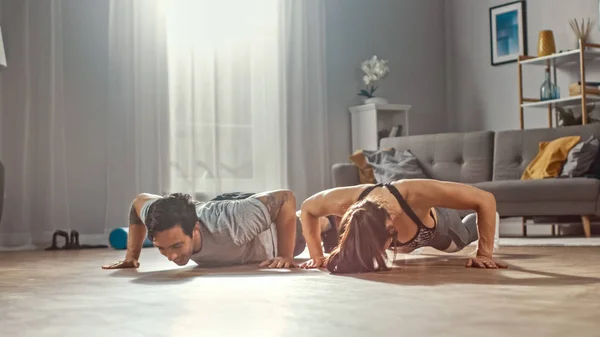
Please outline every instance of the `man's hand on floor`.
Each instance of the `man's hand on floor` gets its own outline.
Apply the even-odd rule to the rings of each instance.
[[[294,263],[294,259],[289,257],[275,257],[277,258],[270,259],[263,262],[259,265],[259,267],[264,268],[264,267],[273,268],[297,268],[298,266]]]
[[[139,264],[138,260],[134,259],[128,259],[126,260],[120,261],[111,265],[104,265],[103,264],[102,269],[115,269],[134,268],[138,268],[140,264]]]

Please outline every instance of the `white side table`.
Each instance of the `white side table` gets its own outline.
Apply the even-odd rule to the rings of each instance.
[[[412,105],[388,104],[366,104],[348,108],[351,114],[352,142],[352,152],[359,150],[378,150],[380,137],[379,134],[382,130],[385,137],[389,137],[389,133],[393,127],[401,125],[401,132],[395,136],[405,136],[409,135],[409,111]]]

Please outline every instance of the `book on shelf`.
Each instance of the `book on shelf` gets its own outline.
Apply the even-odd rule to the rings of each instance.
[[[378,145],[382,138],[389,138],[398,137],[401,135],[402,131],[402,125],[397,125],[387,129],[389,128],[382,129],[378,131]]]
[[[399,136],[402,132],[402,126],[401,124],[392,127],[389,133],[389,137],[395,137]]]

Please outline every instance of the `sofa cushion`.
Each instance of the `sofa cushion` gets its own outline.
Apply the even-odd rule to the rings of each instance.
[[[472,185],[492,193],[498,202],[508,201],[513,202],[563,201],[596,201],[600,190],[600,180],[592,178],[551,178],[547,179],[527,180],[511,180],[483,182]]]
[[[521,178],[523,180],[535,179],[554,178],[559,176],[564,162],[567,160],[569,152],[577,143],[581,141],[581,136],[568,136],[566,137],[562,137],[546,142],[540,142],[539,147],[539,152],[526,168]]]
[[[550,141],[562,137],[575,135],[587,140],[592,134],[600,139],[600,123],[592,123],[594,124],[550,128],[498,131],[495,134],[495,139],[493,163],[493,180],[512,180],[519,179],[527,166],[538,153],[540,142]]]
[[[393,148],[399,151],[410,150],[418,159],[419,166],[423,169],[426,176],[433,179],[466,183],[473,183],[492,180],[492,172],[494,132],[490,131],[480,131],[476,132],[431,134],[389,138],[382,139],[380,146],[384,148]]]
[[[367,156],[367,160],[373,168],[375,179],[379,183],[385,183],[403,179],[420,179],[428,178],[420,167],[417,158],[408,149],[403,151],[394,151],[394,153],[384,153],[375,158]]]
[[[590,136],[587,140],[579,143],[569,151],[567,159],[563,166],[560,176],[563,177],[580,177],[584,175],[589,171],[596,159],[600,145],[600,140],[594,136]]]

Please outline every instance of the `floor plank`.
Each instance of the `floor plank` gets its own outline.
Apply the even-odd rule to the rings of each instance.
[[[185,267],[173,266],[153,248],[144,249],[139,270],[107,271],[100,268],[101,264],[113,262],[122,257],[123,252],[108,249],[52,252],[40,251],[0,252],[0,331],[2,336],[226,336],[541,336],[598,336],[600,332],[600,263],[600,247],[503,247],[500,257],[511,265],[508,270],[485,270],[464,268],[465,257],[441,254],[428,250],[417,256],[398,256],[394,271],[347,276],[335,276],[319,270],[296,270],[288,271],[260,270],[253,266],[207,269],[198,268],[192,263]]]

